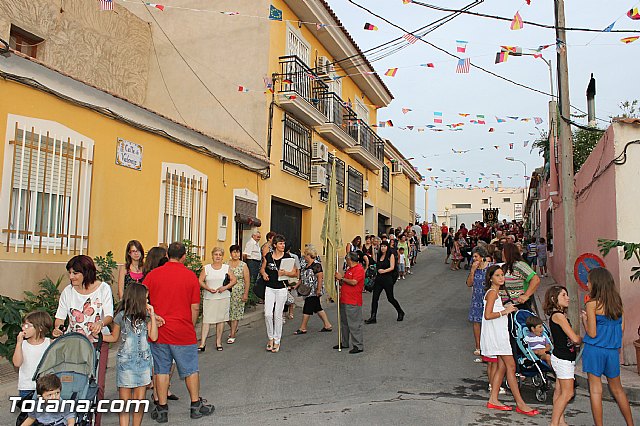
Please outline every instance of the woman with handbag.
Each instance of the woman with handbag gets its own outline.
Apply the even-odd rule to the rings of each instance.
[[[200,274],[199,280],[201,288],[204,290],[203,295],[203,306],[201,344],[198,348],[198,352],[204,352],[206,348],[206,341],[211,323],[215,325],[216,333],[216,351],[223,351],[222,340],[222,336],[225,322],[229,321],[230,304],[232,287],[237,283],[236,276],[231,272],[228,264],[223,264],[224,249],[215,246],[212,251],[212,263],[204,266]]]
[[[323,271],[321,263],[317,259],[318,255],[316,249],[308,245],[304,251],[303,255],[306,266],[302,269],[300,282],[296,288],[298,294],[305,298],[303,310],[303,318],[301,326],[294,334],[297,335],[306,334],[308,322],[313,314],[317,313],[320,318],[323,322],[323,327],[319,332],[332,332],[332,326],[328,318],[321,305],[321,297],[324,292],[323,283]]]
[[[377,274],[373,290],[373,295],[371,309],[371,317],[364,322],[367,324],[374,324],[378,321],[376,320],[379,297],[384,289],[388,300],[394,307],[398,313],[397,321],[403,321],[405,314],[397,300],[395,298],[393,292],[396,257],[389,247],[389,242],[383,241],[380,245],[380,254],[376,264],[377,270]]]
[[[281,268],[283,259],[294,259],[285,252],[285,237],[281,235],[276,235],[273,239],[273,244],[274,252],[265,254],[260,271],[265,287],[264,306],[266,307],[264,312],[268,338],[266,349],[268,352],[279,353],[282,333],[283,318],[282,314],[287,297],[288,277],[297,277],[298,271],[294,264],[290,271]]]

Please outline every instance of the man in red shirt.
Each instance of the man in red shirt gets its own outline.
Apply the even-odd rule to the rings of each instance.
[[[358,261],[358,253],[352,252],[346,255],[347,269],[345,273],[335,272],[335,278],[340,281],[340,320],[342,333],[340,345],[333,346],[335,350],[341,347],[349,348],[349,342],[350,336],[353,343],[353,347],[348,353],[355,354],[363,352],[363,334],[362,295],[364,287],[365,272],[362,266]]]
[[[421,243],[424,247],[428,246],[428,240],[429,228],[428,224],[425,220],[420,226],[421,226]]]
[[[448,233],[448,226],[444,223],[442,223],[441,230],[442,243],[442,247],[446,246],[445,245],[445,241],[447,237]]]
[[[155,269],[148,273],[143,282],[148,288],[150,303],[154,306],[156,314],[164,319],[164,325],[158,329],[158,340],[150,343],[153,359],[158,397],[158,402],[150,416],[159,423],[168,423],[168,409],[167,400],[171,366],[175,360],[180,378],[184,379],[191,398],[190,418],[197,419],[212,414],[216,408],[210,404],[205,404],[199,393],[200,387],[198,361],[197,341],[194,327],[199,314],[200,288],[198,279],[194,273],[185,267],[186,249],[182,243],[174,242],[168,248],[169,261],[163,266]]]

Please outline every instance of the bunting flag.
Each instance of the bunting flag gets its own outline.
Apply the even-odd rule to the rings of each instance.
[[[434,64],[432,63],[425,63],[427,64],[422,64],[419,66],[431,68],[435,68]]]
[[[460,113],[458,114],[462,117],[466,117],[470,115],[471,114],[465,113]]]
[[[512,150],[514,146],[514,143],[509,143],[509,149]]]
[[[238,91],[241,92],[249,92],[249,89],[243,86],[238,86]]]
[[[496,53],[495,64],[497,64],[502,63],[507,61],[509,56],[509,52],[503,51]]]
[[[536,125],[540,125],[543,121],[541,117],[534,117],[534,121]]]
[[[502,123],[506,122],[506,120],[498,117],[496,115],[495,119],[496,118],[497,123]]]
[[[519,30],[523,28],[524,24],[522,18],[519,13],[517,11],[510,25],[510,29],[513,30]]]
[[[264,84],[266,89],[267,89],[265,93],[267,92],[272,93],[274,93],[273,82],[273,81],[270,77],[266,76],[264,76],[263,79]]]
[[[365,23],[364,26],[364,30],[375,31],[379,30],[378,29],[378,27],[370,23]]]
[[[99,0],[99,4],[101,12],[102,11],[113,11],[113,1],[111,0]]]
[[[490,128],[489,128],[488,132],[493,132],[496,130],[492,127]]]
[[[413,130],[414,126],[412,125],[406,127],[411,131]]]
[[[522,56],[522,48],[518,46],[501,46],[501,50],[509,53],[513,55],[514,56]]]
[[[404,114],[408,114],[406,113],[413,111],[409,108],[402,108],[402,113]]]
[[[530,141],[524,141],[523,146],[523,147],[527,147],[527,146],[529,142]]]
[[[240,15],[240,12],[235,11],[222,11],[224,12],[219,12],[224,15],[233,16]]]
[[[460,40],[456,40],[457,50],[458,53],[466,53],[466,47],[468,43],[467,41]]]
[[[499,149],[499,145],[494,145],[494,147],[497,151]]]
[[[412,3],[412,0],[403,0],[403,4],[407,4]]]
[[[407,33],[402,36],[409,44],[413,44],[417,42],[419,38],[409,33]]]
[[[534,58],[538,59],[543,57],[544,56],[540,53],[534,53],[533,56]]]
[[[612,23],[603,30],[603,32],[611,32],[614,27],[614,26],[616,23],[616,21],[615,21]]]
[[[393,124],[392,120],[388,120],[385,122],[388,127],[393,127]]]
[[[549,44],[545,45],[541,45],[535,50],[539,52],[548,48],[554,45],[552,44]]]
[[[277,9],[277,8],[272,5],[270,5],[270,11],[268,19],[271,20],[278,21],[282,21],[283,17],[283,15],[282,10]]]
[[[556,49],[557,53],[561,53],[565,51],[566,49],[566,43],[559,39],[557,39],[556,42]]]
[[[470,71],[470,61],[469,57],[464,59],[459,59],[459,60],[456,67],[456,73],[469,73]]]
[[[507,116],[507,118],[514,120],[516,120],[517,121],[519,117],[515,116]]]
[[[626,44],[632,43],[640,38],[640,36],[630,36],[632,37],[627,37],[620,39],[620,41]]]
[[[316,29],[319,30],[323,29],[324,28],[328,26],[326,24],[318,23],[316,25]]]
[[[478,122],[477,123],[482,125],[486,124],[485,117],[484,115],[477,115]]]
[[[396,74],[398,70],[398,68],[391,68],[387,70],[384,75],[387,76],[391,77],[395,77]]]
[[[634,7],[627,12],[627,15],[630,19],[635,20],[640,20],[640,12],[638,8],[636,7]]]
[[[164,5],[152,3],[145,3],[145,5],[152,7],[153,7],[160,10],[160,11],[164,11],[165,7]]]
[[[444,121],[442,121],[443,113],[441,112],[434,112],[434,120],[433,118],[434,123],[440,124]]]

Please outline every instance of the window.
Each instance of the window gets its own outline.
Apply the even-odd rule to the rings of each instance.
[[[283,154],[282,165],[283,169],[303,179],[308,180],[310,176],[311,133],[309,129],[295,120],[290,115],[285,115],[284,122],[284,131]]]
[[[354,168],[350,166],[348,168],[348,187],[347,206],[347,210],[354,213],[362,215],[363,213],[363,174]]]
[[[344,208],[345,202],[344,204],[345,192],[345,162],[336,157],[335,159],[336,163],[336,169],[337,177],[336,175],[337,187],[337,193],[338,203],[339,207]]]
[[[15,120],[13,139],[9,139],[5,152],[4,169],[10,172],[10,177],[3,186],[0,199],[9,201],[3,205],[1,220],[6,225],[2,231],[7,250],[11,249],[34,252],[64,251],[68,254],[84,254],[88,243],[90,193],[93,162],[93,141],[56,123],[40,120],[21,118]]]
[[[193,168],[180,164],[162,163],[161,195],[160,200],[159,242],[167,244],[177,241],[190,240],[196,253],[204,258],[205,252],[205,229],[207,206],[207,176]]]
[[[472,205],[469,203],[460,203],[458,204],[454,204],[451,206],[455,209],[471,209]]]
[[[369,124],[369,112],[368,108],[364,103],[363,101],[357,98],[355,100],[355,111],[359,119],[363,121],[367,124]]]
[[[482,204],[488,204],[489,202],[489,200],[487,199],[482,199]]]
[[[388,166],[384,165],[382,169],[382,183],[381,185],[383,190],[389,191],[390,185],[390,170]]]
[[[41,45],[44,40],[36,36],[13,25],[11,25],[10,31],[9,46],[15,50],[36,59],[38,46]]]
[[[338,78],[338,79],[333,80],[328,83],[329,87],[329,92],[331,92],[335,93],[338,97],[342,98],[342,79]]]
[[[511,200],[508,196],[507,198],[503,198],[503,202],[511,202]]]
[[[299,32],[294,29],[288,22],[287,24],[287,55],[294,55],[300,58],[305,65],[309,65],[309,55],[310,49],[309,45]]]

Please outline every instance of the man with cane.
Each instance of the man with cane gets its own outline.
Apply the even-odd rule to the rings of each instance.
[[[350,337],[354,347],[348,353],[355,354],[363,352],[363,334],[362,295],[364,287],[365,272],[362,266],[358,261],[358,254],[355,252],[349,252],[346,257],[347,269],[344,274],[335,271],[335,277],[339,282],[340,286],[340,298],[339,302],[340,318],[340,327],[342,331],[340,344],[333,347],[335,349],[348,348]]]

